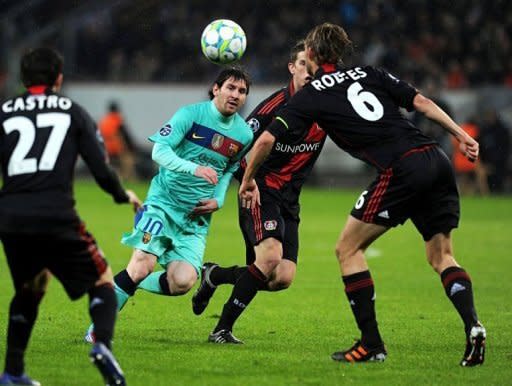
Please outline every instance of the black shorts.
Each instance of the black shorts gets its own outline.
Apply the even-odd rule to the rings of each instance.
[[[460,215],[459,196],[453,169],[450,161],[444,152],[436,145],[427,145],[409,151],[387,169],[380,173],[377,177],[361,195],[351,212],[352,216],[364,222],[377,224],[389,227],[393,227],[404,223],[409,217],[427,242],[437,233],[447,233],[458,225]]]
[[[76,229],[57,234],[25,234],[3,233],[0,236],[16,290],[20,289],[26,282],[30,281],[45,268],[49,269],[60,281],[71,299],[78,299],[91,288],[108,267],[107,263],[93,236],[85,228],[83,223]]]
[[[291,261],[297,264],[299,243],[298,236],[298,227],[300,222],[298,204],[291,209],[286,206],[277,194],[273,194],[264,189],[260,191],[261,205],[252,210],[243,208],[239,199],[239,223],[244,239],[246,246],[246,265],[252,264],[255,260],[254,246],[258,245],[262,240],[272,237],[280,241],[283,246],[283,258]]]

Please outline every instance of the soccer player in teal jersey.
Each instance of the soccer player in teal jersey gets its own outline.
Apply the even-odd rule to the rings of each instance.
[[[174,115],[160,130],[149,138],[154,144],[151,158],[159,165],[159,173],[153,178],[143,207],[136,216],[133,231],[123,237],[122,243],[135,248],[126,269],[118,273],[114,279],[119,310],[139,287],[151,292],[171,296],[184,295],[194,285],[200,273],[212,213],[222,207],[227,189],[234,171],[238,168],[238,164],[252,143],[253,133],[238,112],[245,102],[249,90],[250,82],[247,74],[239,68],[227,68],[220,73],[209,92],[211,100],[182,107]],[[90,327],[85,340],[93,342],[92,328]],[[153,272],[157,261],[166,271]]]

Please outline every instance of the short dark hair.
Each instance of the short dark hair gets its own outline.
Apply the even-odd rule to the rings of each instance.
[[[297,41],[290,51],[289,60],[290,63],[294,63],[297,59],[299,53],[303,51],[305,51],[305,47],[304,40],[302,39],[298,41]]]
[[[63,58],[58,52],[50,48],[36,48],[28,51],[22,56],[20,64],[21,79],[25,87],[28,87],[36,85],[42,85],[53,86],[61,73],[63,68]]]
[[[343,28],[338,25],[330,23],[323,23],[313,28],[307,35],[305,41],[305,46],[313,51],[315,62],[319,65],[327,63],[335,64],[342,63],[346,54],[352,52],[353,48],[352,42]]]
[[[251,83],[249,75],[242,67],[233,66],[224,69],[219,73],[213,84],[221,88],[224,83],[229,79],[232,78],[237,81],[241,80],[245,81],[248,95]],[[211,101],[214,98],[213,89],[212,87],[208,93]]]
[[[119,112],[119,106],[117,102],[118,101],[111,101],[109,102],[108,107],[109,112]]]

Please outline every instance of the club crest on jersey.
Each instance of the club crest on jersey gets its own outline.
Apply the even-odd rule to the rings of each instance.
[[[255,133],[259,130],[260,126],[260,122],[255,118],[251,118],[247,123],[249,127],[250,127],[253,132],[254,133]]]
[[[151,233],[147,232],[144,232],[142,239],[142,241],[144,244],[148,244],[151,240]]]
[[[224,141],[224,136],[220,134],[216,133],[217,134],[214,134],[212,138],[211,143],[212,148],[216,150],[220,148],[221,148],[222,145]]]
[[[167,136],[172,133],[172,128],[170,124],[166,124],[161,128],[159,132],[161,136]]]
[[[275,220],[269,220],[264,222],[264,226],[265,230],[270,231],[275,230],[277,227],[277,221]]]
[[[230,143],[227,152],[228,152],[228,156],[231,157],[235,156],[239,151],[239,147],[238,145],[234,143]]]

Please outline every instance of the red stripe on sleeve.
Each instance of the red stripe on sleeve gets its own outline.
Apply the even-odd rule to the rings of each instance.
[[[284,91],[282,91],[264,105],[262,107],[257,113],[258,114],[267,114],[270,112],[278,105],[284,100],[285,96]]]

